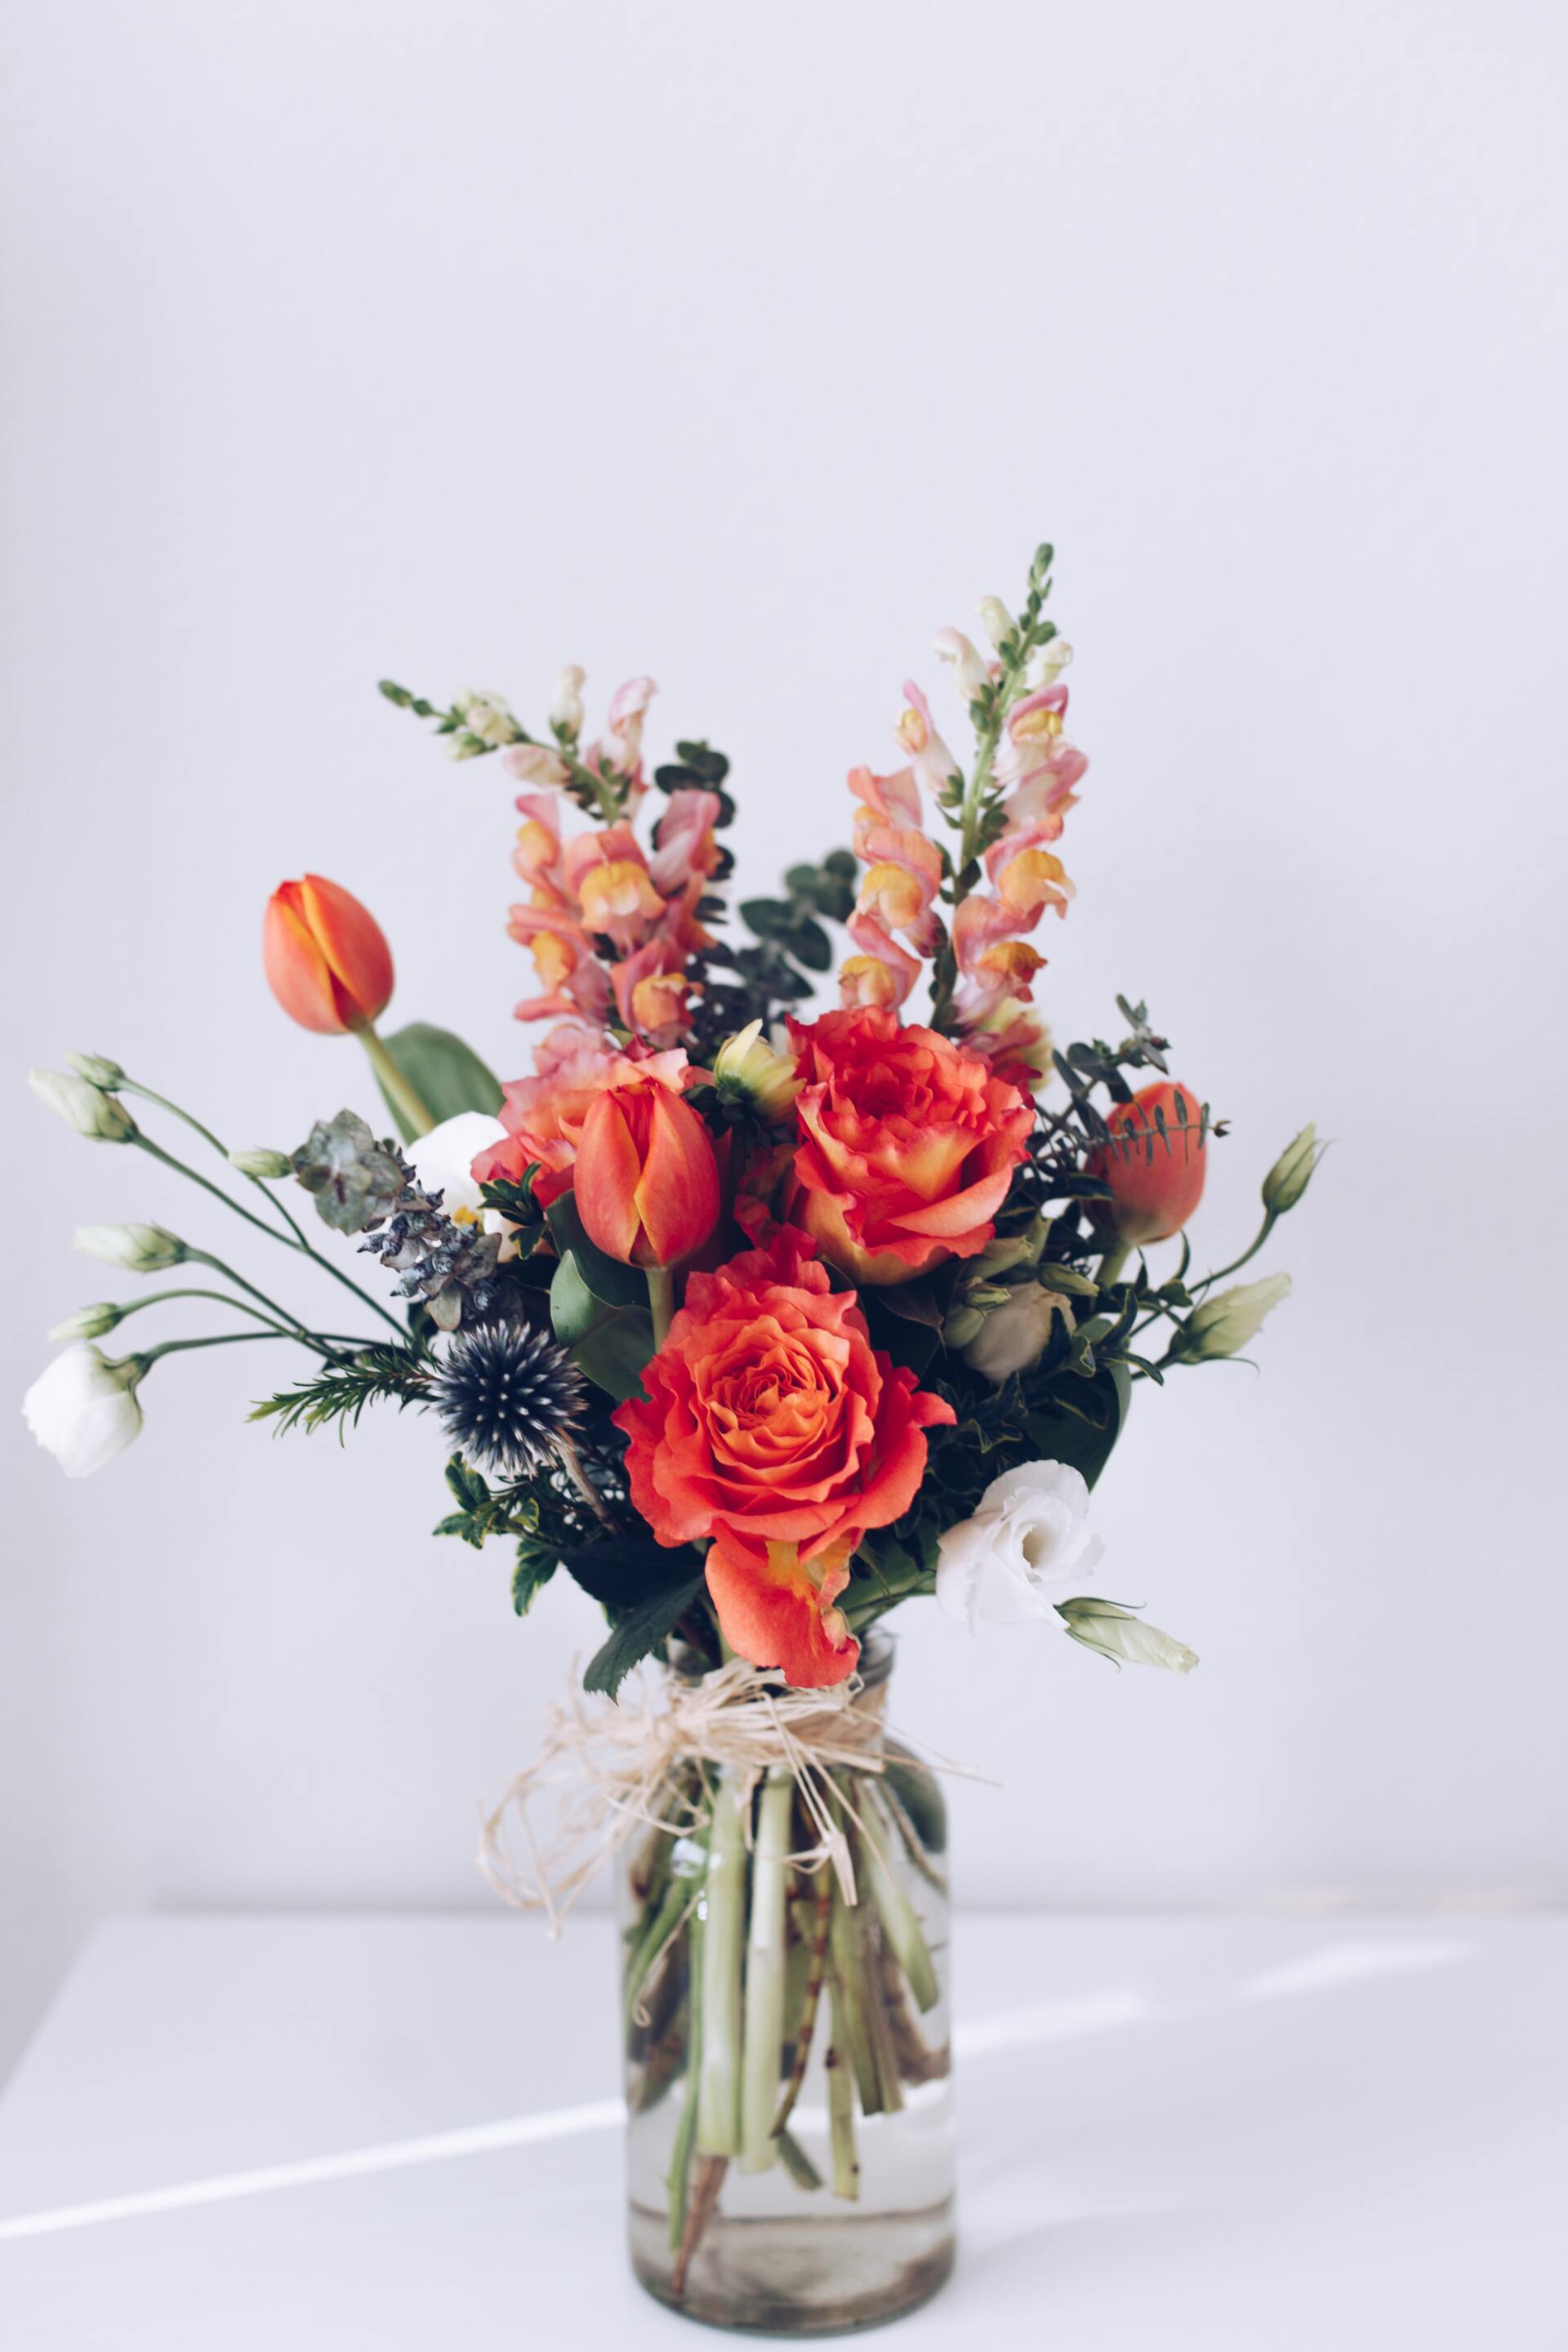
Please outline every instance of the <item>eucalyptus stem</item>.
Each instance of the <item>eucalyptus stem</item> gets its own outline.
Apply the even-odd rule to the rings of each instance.
[[[740,2171],[752,2174],[770,2168],[778,2155],[773,2122],[779,2095],[784,2022],[786,1969],[785,1921],[795,1788],[793,1774],[787,1767],[772,1766],[759,1800],[757,1830],[752,1866],[752,1895],[745,1970]]]
[[[416,1138],[428,1133],[437,1122],[379,1036],[372,1022],[367,1021],[354,1032],[363,1045],[378,1082],[402,1120],[411,1129]]]
[[[742,1990],[747,1876],[746,1828],[747,1802],[743,1781],[733,1767],[723,1768],[713,1801],[710,1843],[703,1907],[706,1913],[702,1943],[702,2044],[700,2061],[696,2150],[702,2156],[731,2156],[741,2145],[741,2083]]]

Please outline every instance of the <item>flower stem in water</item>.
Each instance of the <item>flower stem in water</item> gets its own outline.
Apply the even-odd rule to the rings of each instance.
[[[752,1868],[752,1894],[745,1972],[740,2171],[752,2174],[769,2168],[778,2154],[773,2128],[782,2068],[787,1958],[785,1927],[795,1781],[787,1768],[772,1767],[759,1801],[757,1832]]]
[[[738,2153],[741,2144],[742,1992],[747,1885],[746,1805],[742,1780],[731,1767],[722,1772],[715,1796],[704,1906],[706,1915],[702,1942],[701,2037],[696,2145],[700,2156],[728,2156]]]

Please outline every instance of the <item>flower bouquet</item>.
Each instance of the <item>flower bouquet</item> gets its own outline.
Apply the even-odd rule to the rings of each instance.
[[[1088,1507],[1139,1387],[1239,1352],[1289,1286],[1284,1275],[1222,1288],[1304,1192],[1320,1149],[1308,1127],[1264,1181],[1260,1230],[1231,1265],[1194,1276],[1186,1233],[1222,1124],[1169,1066],[1143,1005],[1118,999],[1121,1035],[1054,1049],[1032,999],[1043,959],[1033,935],[1074,896],[1058,848],[1088,762],[1067,733],[1068,649],[1047,615],[1051,550],[1039,549],[1018,612],[984,601],[985,652],[952,628],[935,641],[974,740],[960,759],[910,684],[891,773],[852,770],[853,845],[789,868],[778,896],[742,899],[730,932],[729,761],[695,740],[648,774],[641,747],[652,681],[625,685],[586,742],[580,669],[563,672],[545,730],[531,734],[498,695],[460,694],[447,708],[384,683],[464,761],[493,759],[519,793],[511,935],[530,951],[539,985],[516,1013],[540,1029],[532,1075],[504,1085],[453,1034],[418,1023],[381,1035],[394,964],[378,924],[345,889],[311,875],[276,891],[264,918],[264,969],[282,1009],[310,1030],[359,1038],[397,1136],[352,1108],[319,1121],[295,1150],[235,1149],[108,1058],[82,1055],[32,1084],[79,1131],[175,1167],[258,1237],[326,1268],[353,1297],[352,1330],[316,1328],[275,1294],[270,1273],[149,1223],[87,1227],[77,1246],[115,1267],[169,1278],[148,1297],[81,1309],[25,1404],[34,1432],[73,1475],[96,1469],[137,1434],[151,1369],[178,1352],[248,1341],[296,1346],[310,1360],[252,1412],[279,1429],[345,1428],[378,1400],[431,1415],[446,1436],[449,1538],[509,1542],[519,1615],[563,1572],[603,1606],[607,1632],[574,1696],[488,1826],[483,1864],[502,1890],[557,1915],[606,1856],[620,1883],[633,2262],[651,2292],[700,2318],[789,2333],[840,2328],[911,2307],[945,2276],[952,2249],[944,1810],[933,1770],[887,1728],[888,1612],[918,1595],[964,1620],[1035,1621],[1105,1658],[1188,1671],[1194,1654],[1107,1592]],[[238,1328],[172,1337],[113,1358],[95,1344],[149,1305],[221,1301]],[[847,931],[836,1010],[804,1011],[836,959],[832,926]]]

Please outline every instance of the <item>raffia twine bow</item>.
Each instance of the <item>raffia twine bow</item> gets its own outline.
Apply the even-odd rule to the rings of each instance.
[[[831,1865],[847,1904],[858,1900],[850,1842],[830,1802],[827,1775],[834,1770],[882,1774],[885,1685],[868,1688],[858,1675],[829,1690],[793,1690],[778,1673],[736,1659],[694,1682],[668,1681],[663,1687],[590,1711],[577,1687],[551,1711],[545,1742],[537,1760],[515,1776],[484,1823],[478,1865],[494,1890],[515,1906],[544,1910],[552,1937],[593,1875],[642,1826],[677,1837],[698,1829],[707,1818],[709,1790],[670,1807],[669,1776],[683,1761],[738,1773],[746,1793],[774,1767],[790,1771],[816,1843],[789,1861],[803,1871]],[[551,1788],[563,1791],[553,1837],[542,1846],[529,1807]],[[513,1816],[527,1852],[526,1867],[507,1843],[508,1816]]]

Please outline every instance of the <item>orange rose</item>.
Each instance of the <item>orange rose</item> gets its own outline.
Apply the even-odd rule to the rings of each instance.
[[[1129,1103],[1116,1106],[1106,1122],[1113,1135],[1122,1139],[1120,1149],[1099,1149],[1087,1159],[1084,1171],[1109,1186],[1111,1199],[1092,1203],[1096,1220],[1111,1225],[1122,1242],[1136,1247],[1174,1236],[1193,1215],[1202,1196],[1206,1172],[1206,1149],[1198,1130],[1202,1107],[1190,1088],[1163,1080],[1141,1089]],[[1162,1139],[1153,1116],[1158,1108],[1167,1132]]]
[[[791,1685],[815,1688],[841,1681],[854,1669],[859,1649],[834,1602],[848,1580],[848,1558],[867,1530],[892,1523],[911,1503],[927,1466],[925,1428],[954,1420],[950,1404],[916,1388],[914,1375],[873,1349],[854,1294],[834,1291],[807,1236],[783,1227],[765,1249],[741,1255],[711,1274],[693,1273],[663,1348],[644,1369],[643,1390],[612,1416],[629,1441],[626,1460],[632,1503],[662,1544],[708,1541],[707,1584],[730,1646],[758,1665],[780,1665]]]
[[[985,1246],[1034,1122],[1034,1108],[1017,1088],[994,1073],[990,1064],[922,1026],[900,1026],[892,1012],[870,1006],[828,1013],[813,1024],[789,1024],[803,1087],[795,1107],[800,1138],[794,1162],[794,1184],[784,1213],[811,1234],[829,1261],[863,1286],[902,1282],[950,1258],[971,1256]]]

